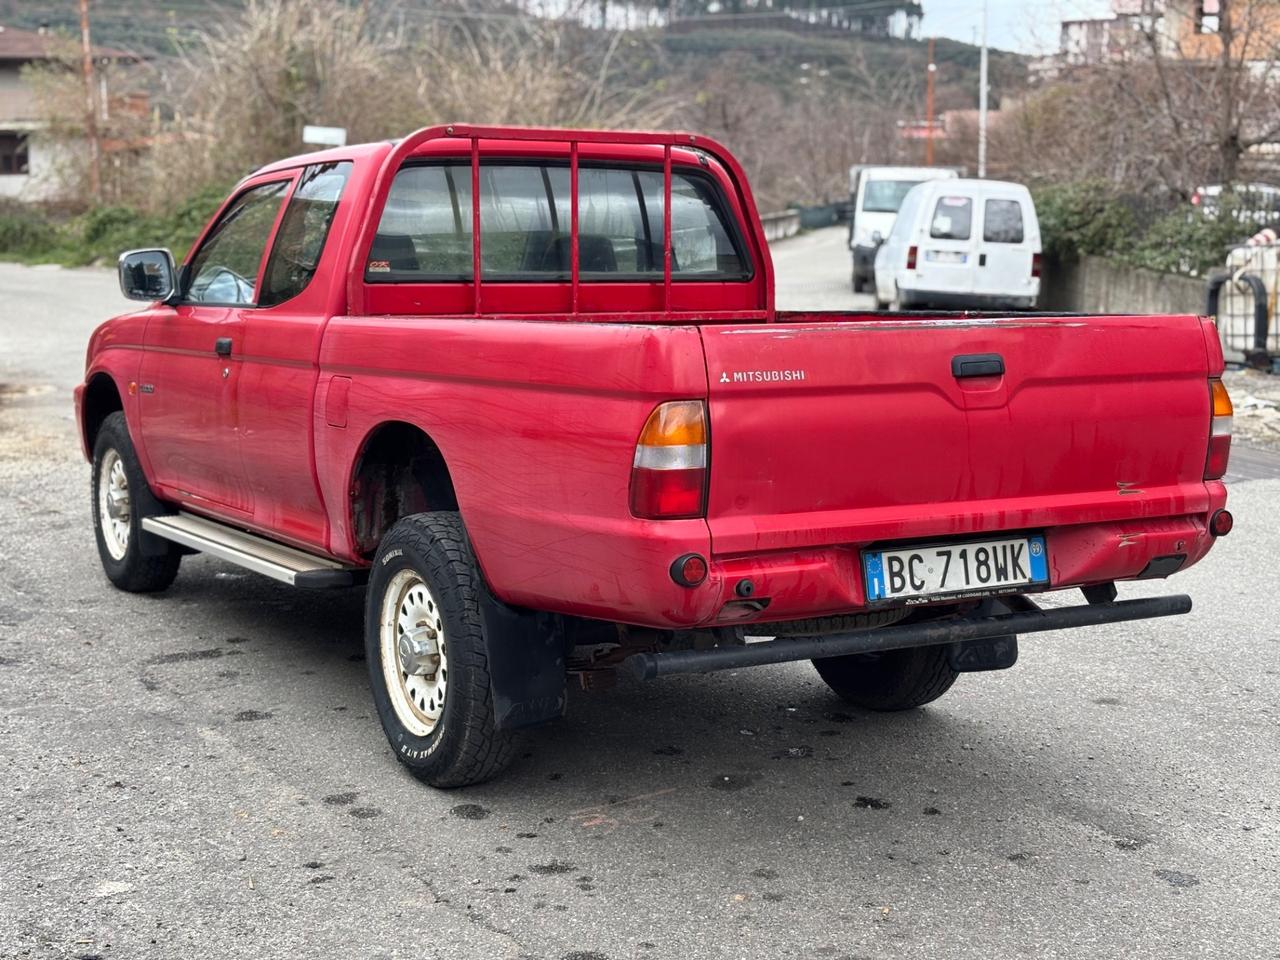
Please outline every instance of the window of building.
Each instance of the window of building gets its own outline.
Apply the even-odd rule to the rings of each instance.
[[[29,155],[27,137],[23,133],[4,131],[0,131],[0,175],[29,175]]]

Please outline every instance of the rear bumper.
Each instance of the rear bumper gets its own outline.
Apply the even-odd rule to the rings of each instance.
[[[713,602],[698,605],[717,611],[704,626],[792,620],[854,612],[868,607],[860,559],[862,549],[870,544],[849,544],[799,550],[714,558],[707,582],[697,589],[716,593]],[[1225,492],[1220,484],[1209,484],[1212,503],[1208,511],[1191,515],[1031,529],[1026,532],[1044,532],[1047,543],[1051,590],[1117,580],[1163,577],[1198,562],[1210,549],[1214,539],[1207,527],[1210,515],[1225,504]],[[751,612],[736,588],[741,581],[750,581],[750,601],[761,609]],[[909,538],[940,541],[975,537],[971,533]]]
[[[902,288],[900,292],[900,303],[906,308],[965,309],[976,309],[999,310],[1004,309],[1027,310],[1034,309],[1038,298],[1038,290],[1016,295],[990,295]]]

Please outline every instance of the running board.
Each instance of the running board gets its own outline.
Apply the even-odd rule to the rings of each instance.
[[[314,589],[356,586],[365,582],[368,572],[362,568],[348,567],[335,560],[310,554],[218,522],[184,512],[175,514],[144,517],[141,526],[149,533],[294,586]]]

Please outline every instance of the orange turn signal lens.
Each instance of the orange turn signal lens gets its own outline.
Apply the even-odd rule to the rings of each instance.
[[[1229,417],[1233,415],[1233,405],[1226,387],[1220,379],[1210,379],[1212,402],[1212,411],[1215,418],[1223,416]]]
[[[705,444],[707,435],[705,409],[702,401],[674,401],[661,404],[651,413],[638,440],[638,446],[692,446]]]

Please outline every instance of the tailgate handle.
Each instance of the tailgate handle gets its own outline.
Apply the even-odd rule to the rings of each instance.
[[[999,376],[1005,374],[1005,367],[1003,357],[998,354],[973,354],[971,355],[959,355],[952,358],[951,367],[953,376],[958,379],[962,378],[992,376]]]

